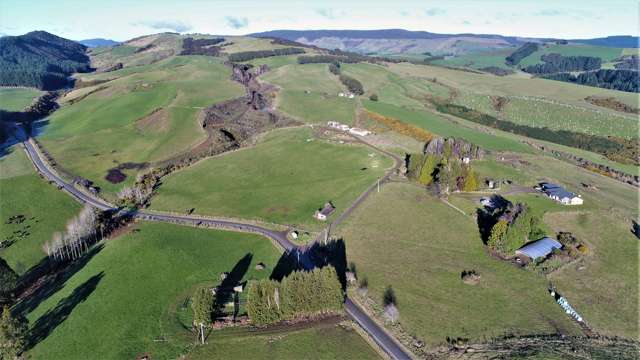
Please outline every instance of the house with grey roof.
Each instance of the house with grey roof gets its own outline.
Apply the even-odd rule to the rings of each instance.
[[[323,208],[316,210],[315,214],[314,215],[315,218],[321,221],[326,221],[327,217],[331,215],[335,210],[335,206],[329,201],[330,202],[325,203],[323,207]]]
[[[584,201],[581,196],[574,193],[568,191],[561,186],[556,184],[550,183],[540,183],[540,190],[546,195],[550,198],[564,205],[582,205]]]
[[[519,256],[525,256],[533,260],[540,257],[546,257],[556,249],[562,249],[562,244],[556,240],[549,237],[545,237],[538,240],[527,244],[515,251],[515,254]]]

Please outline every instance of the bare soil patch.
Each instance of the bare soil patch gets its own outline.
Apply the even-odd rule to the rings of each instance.
[[[137,120],[135,124],[137,130],[144,132],[164,132],[168,131],[170,126],[169,115],[167,109],[163,108],[157,108],[148,115],[144,117]]]

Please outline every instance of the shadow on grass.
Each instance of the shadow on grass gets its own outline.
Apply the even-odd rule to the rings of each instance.
[[[325,244],[315,243],[310,246],[303,249],[296,249],[285,253],[281,256],[273,270],[270,279],[280,281],[294,271],[307,270],[312,270],[315,268],[321,268],[330,265],[334,267],[338,275],[340,281],[344,289],[346,289],[346,272],[347,268],[346,247],[343,239],[330,240]]]
[[[35,322],[29,334],[28,341],[28,348],[30,349],[43,340],[58,326],[66,320],[76,306],[87,299],[95,289],[104,276],[104,272],[100,272],[92,277],[76,288],[68,297],[61,299],[53,309],[50,309]]]
[[[64,287],[65,282],[79,271],[96,255],[103,249],[103,244],[97,244],[81,257],[71,262],[62,262],[54,260],[48,257],[42,259],[38,264],[34,266],[21,276],[18,289],[22,299],[14,306],[14,312],[26,317],[26,315],[35,309],[44,301]],[[26,293],[29,291],[34,291],[31,293]]]
[[[232,298],[236,304],[234,312],[234,319],[237,315],[238,307],[238,298],[233,288],[241,284],[241,282],[248,270],[254,255],[247,253],[244,257],[239,260],[218,287],[216,292],[214,308],[215,308],[215,316],[219,316],[223,315],[225,306]]]

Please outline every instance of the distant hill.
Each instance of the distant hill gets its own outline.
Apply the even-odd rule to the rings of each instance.
[[[89,57],[85,54],[87,47],[74,41],[68,40],[43,31],[35,31],[19,36],[8,36],[0,38],[0,86],[23,86],[34,87],[45,90],[50,90],[63,87],[68,84],[68,76],[75,72],[84,72],[90,70]]]
[[[112,46],[120,44],[121,43],[113,40],[101,38],[95,38],[93,39],[88,39],[77,41],[81,44],[86,46],[90,48],[95,47],[101,47]]]
[[[625,36],[612,36],[600,38],[588,39],[582,39],[568,40],[571,42],[579,43],[597,46],[617,47],[624,48],[639,48],[639,37],[633,36],[623,35]]]
[[[277,30],[251,34],[251,36],[262,37],[274,37],[330,49],[338,49],[362,53],[391,54],[422,54],[429,53],[433,55],[460,55],[489,50],[516,47],[528,42],[547,42],[557,40],[550,38],[530,38],[489,34],[441,34],[422,31],[411,31],[400,29],[387,29],[383,30]],[[571,40],[571,42],[616,47],[638,47],[638,37],[626,36],[612,36],[606,38]]]

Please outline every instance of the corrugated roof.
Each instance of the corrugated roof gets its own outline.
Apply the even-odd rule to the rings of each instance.
[[[540,257],[545,257],[555,249],[561,249],[563,245],[556,240],[548,237],[544,237],[544,238],[528,244],[515,251],[517,255],[518,254],[525,255],[533,259]]]

